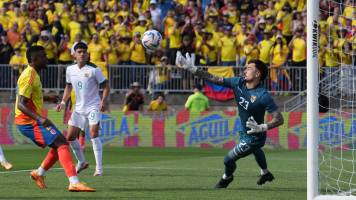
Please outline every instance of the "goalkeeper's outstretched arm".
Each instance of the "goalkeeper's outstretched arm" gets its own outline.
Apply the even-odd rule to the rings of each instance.
[[[176,57],[176,65],[181,68],[185,69],[189,71],[195,75],[205,80],[207,80],[213,83],[221,85],[223,84],[223,79],[224,78],[213,75],[206,71],[202,69],[198,69],[196,66],[195,67],[193,61],[190,56],[188,52],[186,55],[186,57],[183,56],[180,51],[178,51]]]

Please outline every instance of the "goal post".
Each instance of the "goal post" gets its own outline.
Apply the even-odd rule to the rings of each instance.
[[[356,8],[355,6],[356,0],[323,0],[324,5],[320,7],[321,0],[307,0],[307,200],[356,200],[356,179],[356,82],[355,49],[355,30],[354,26]],[[334,65],[329,65],[325,62],[320,62],[322,59],[320,52],[327,52],[329,61],[331,56],[336,56],[330,60],[335,59]],[[323,114],[319,114],[319,107],[323,105],[318,101],[322,96],[326,97],[328,102],[325,108],[327,112]],[[325,24],[333,27],[323,31],[322,32],[320,27]],[[355,12],[351,15],[346,16],[343,12],[347,9]],[[320,38],[323,37],[327,44],[321,45]],[[320,70],[324,72],[323,76],[320,75]],[[323,20],[318,18],[323,15]],[[338,45],[341,40],[343,45]],[[328,20],[324,19],[327,14]],[[344,36],[343,31],[347,32]]]
[[[314,200],[318,195],[318,148],[319,126],[319,108],[318,97],[319,89],[318,85],[319,80],[318,45],[318,24],[319,4],[319,0],[307,0],[307,200]]]

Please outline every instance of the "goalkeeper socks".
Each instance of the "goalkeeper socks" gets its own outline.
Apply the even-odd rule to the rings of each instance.
[[[86,161],[85,158],[85,157],[82,150],[81,149],[80,145],[77,139],[73,141],[69,141],[71,147],[75,156],[79,163],[84,163]]]
[[[102,146],[101,139],[98,137],[91,139],[92,144],[95,157],[96,163],[96,171],[100,171],[101,173],[102,169]]]
[[[73,162],[72,157],[70,152],[69,147],[68,145],[61,145],[57,150],[60,163],[64,170],[67,176],[68,177],[77,176],[77,175]]]
[[[6,162],[5,155],[4,157],[3,151],[0,145],[0,164],[2,162]]]
[[[264,152],[263,153],[262,149],[258,149],[253,153],[255,157],[255,159],[257,163],[261,169],[267,169],[267,164]]]
[[[50,148],[47,155],[43,161],[42,161],[41,165],[38,169],[37,172],[38,170],[39,175],[43,176],[46,170],[47,172],[58,160],[58,154],[57,149],[53,148]]]

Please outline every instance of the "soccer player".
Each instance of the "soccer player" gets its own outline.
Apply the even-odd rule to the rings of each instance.
[[[46,188],[44,180],[45,172],[49,170],[58,160],[62,166],[70,182],[68,190],[73,192],[93,192],[96,190],[89,187],[84,184],[79,182],[72,159],[68,144],[65,138],[49,119],[46,118],[41,115],[41,111],[43,106],[42,86],[39,74],[40,70],[47,68],[47,60],[45,50],[42,46],[31,46],[27,51],[26,55],[29,65],[20,76],[18,80],[18,92],[15,107],[15,123],[19,131],[25,136],[32,140],[34,143],[43,148],[47,146],[51,148],[50,149],[46,157],[39,168],[31,172],[31,177],[36,183],[38,187],[42,189]]]
[[[12,169],[13,165],[7,161],[5,157],[2,149],[0,145],[0,164],[4,169],[8,170]]]
[[[266,65],[261,60],[250,60],[248,65],[244,68],[244,76],[242,77],[225,78],[217,77],[201,69],[198,69],[193,63],[189,55],[184,56],[178,51],[176,58],[176,65],[191,72],[195,75],[212,82],[233,89],[238,107],[238,110],[241,121],[242,131],[240,132],[239,143],[224,157],[225,172],[220,180],[216,185],[215,188],[226,188],[233,180],[233,174],[236,169],[236,161],[250,154],[254,154],[257,163],[262,171],[257,182],[258,185],[262,185],[268,181],[272,181],[274,177],[270,171],[268,170],[265,155],[262,149],[266,140],[266,131],[283,124],[283,118],[276,105],[266,89],[262,85],[262,81],[266,78],[268,70]],[[265,111],[268,111],[272,116],[272,120],[264,124],[264,119]]]
[[[109,85],[107,80],[100,69],[91,64],[89,66],[89,55],[87,51],[88,47],[85,43],[79,42],[74,47],[75,54],[74,55],[76,64],[68,66],[66,72],[66,85],[61,103],[57,105],[57,111],[61,111],[70,97],[72,89],[74,89],[76,99],[75,108],[68,123],[69,127],[68,129],[67,140],[69,141],[75,155],[78,160],[78,163],[76,169],[78,173],[88,167],[88,163],[87,163],[82,150],[77,139],[81,130],[84,130],[89,123],[90,134],[96,163],[96,169],[93,176],[101,176],[103,172],[102,163],[102,144],[98,133],[100,126],[99,124],[101,116],[101,112],[105,111],[107,107],[107,97],[110,91]],[[103,95],[101,100],[100,98],[99,91],[99,87],[103,88]]]

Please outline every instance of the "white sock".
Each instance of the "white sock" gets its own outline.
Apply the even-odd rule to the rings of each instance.
[[[75,184],[79,183],[79,180],[77,176],[71,176],[70,178],[69,176],[69,181],[71,184]]]
[[[40,176],[44,176],[46,171],[43,167],[40,166],[37,170],[37,174]]]
[[[0,145],[0,162],[6,162],[6,160],[1,147]]]
[[[268,169],[261,169],[260,174],[263,175],[267,174],[269,172]]]
[[[77,139],[73,141],[69,141],[71,147],[75,156],[79,163],[84,163],[86,160],[84,155],[80,147],[80,145]]]
[[[91,139],[92,144],[95,158],[96,162],[96,171],[102,171],[102,146],[101,139],[98,137],[96,138]]]

